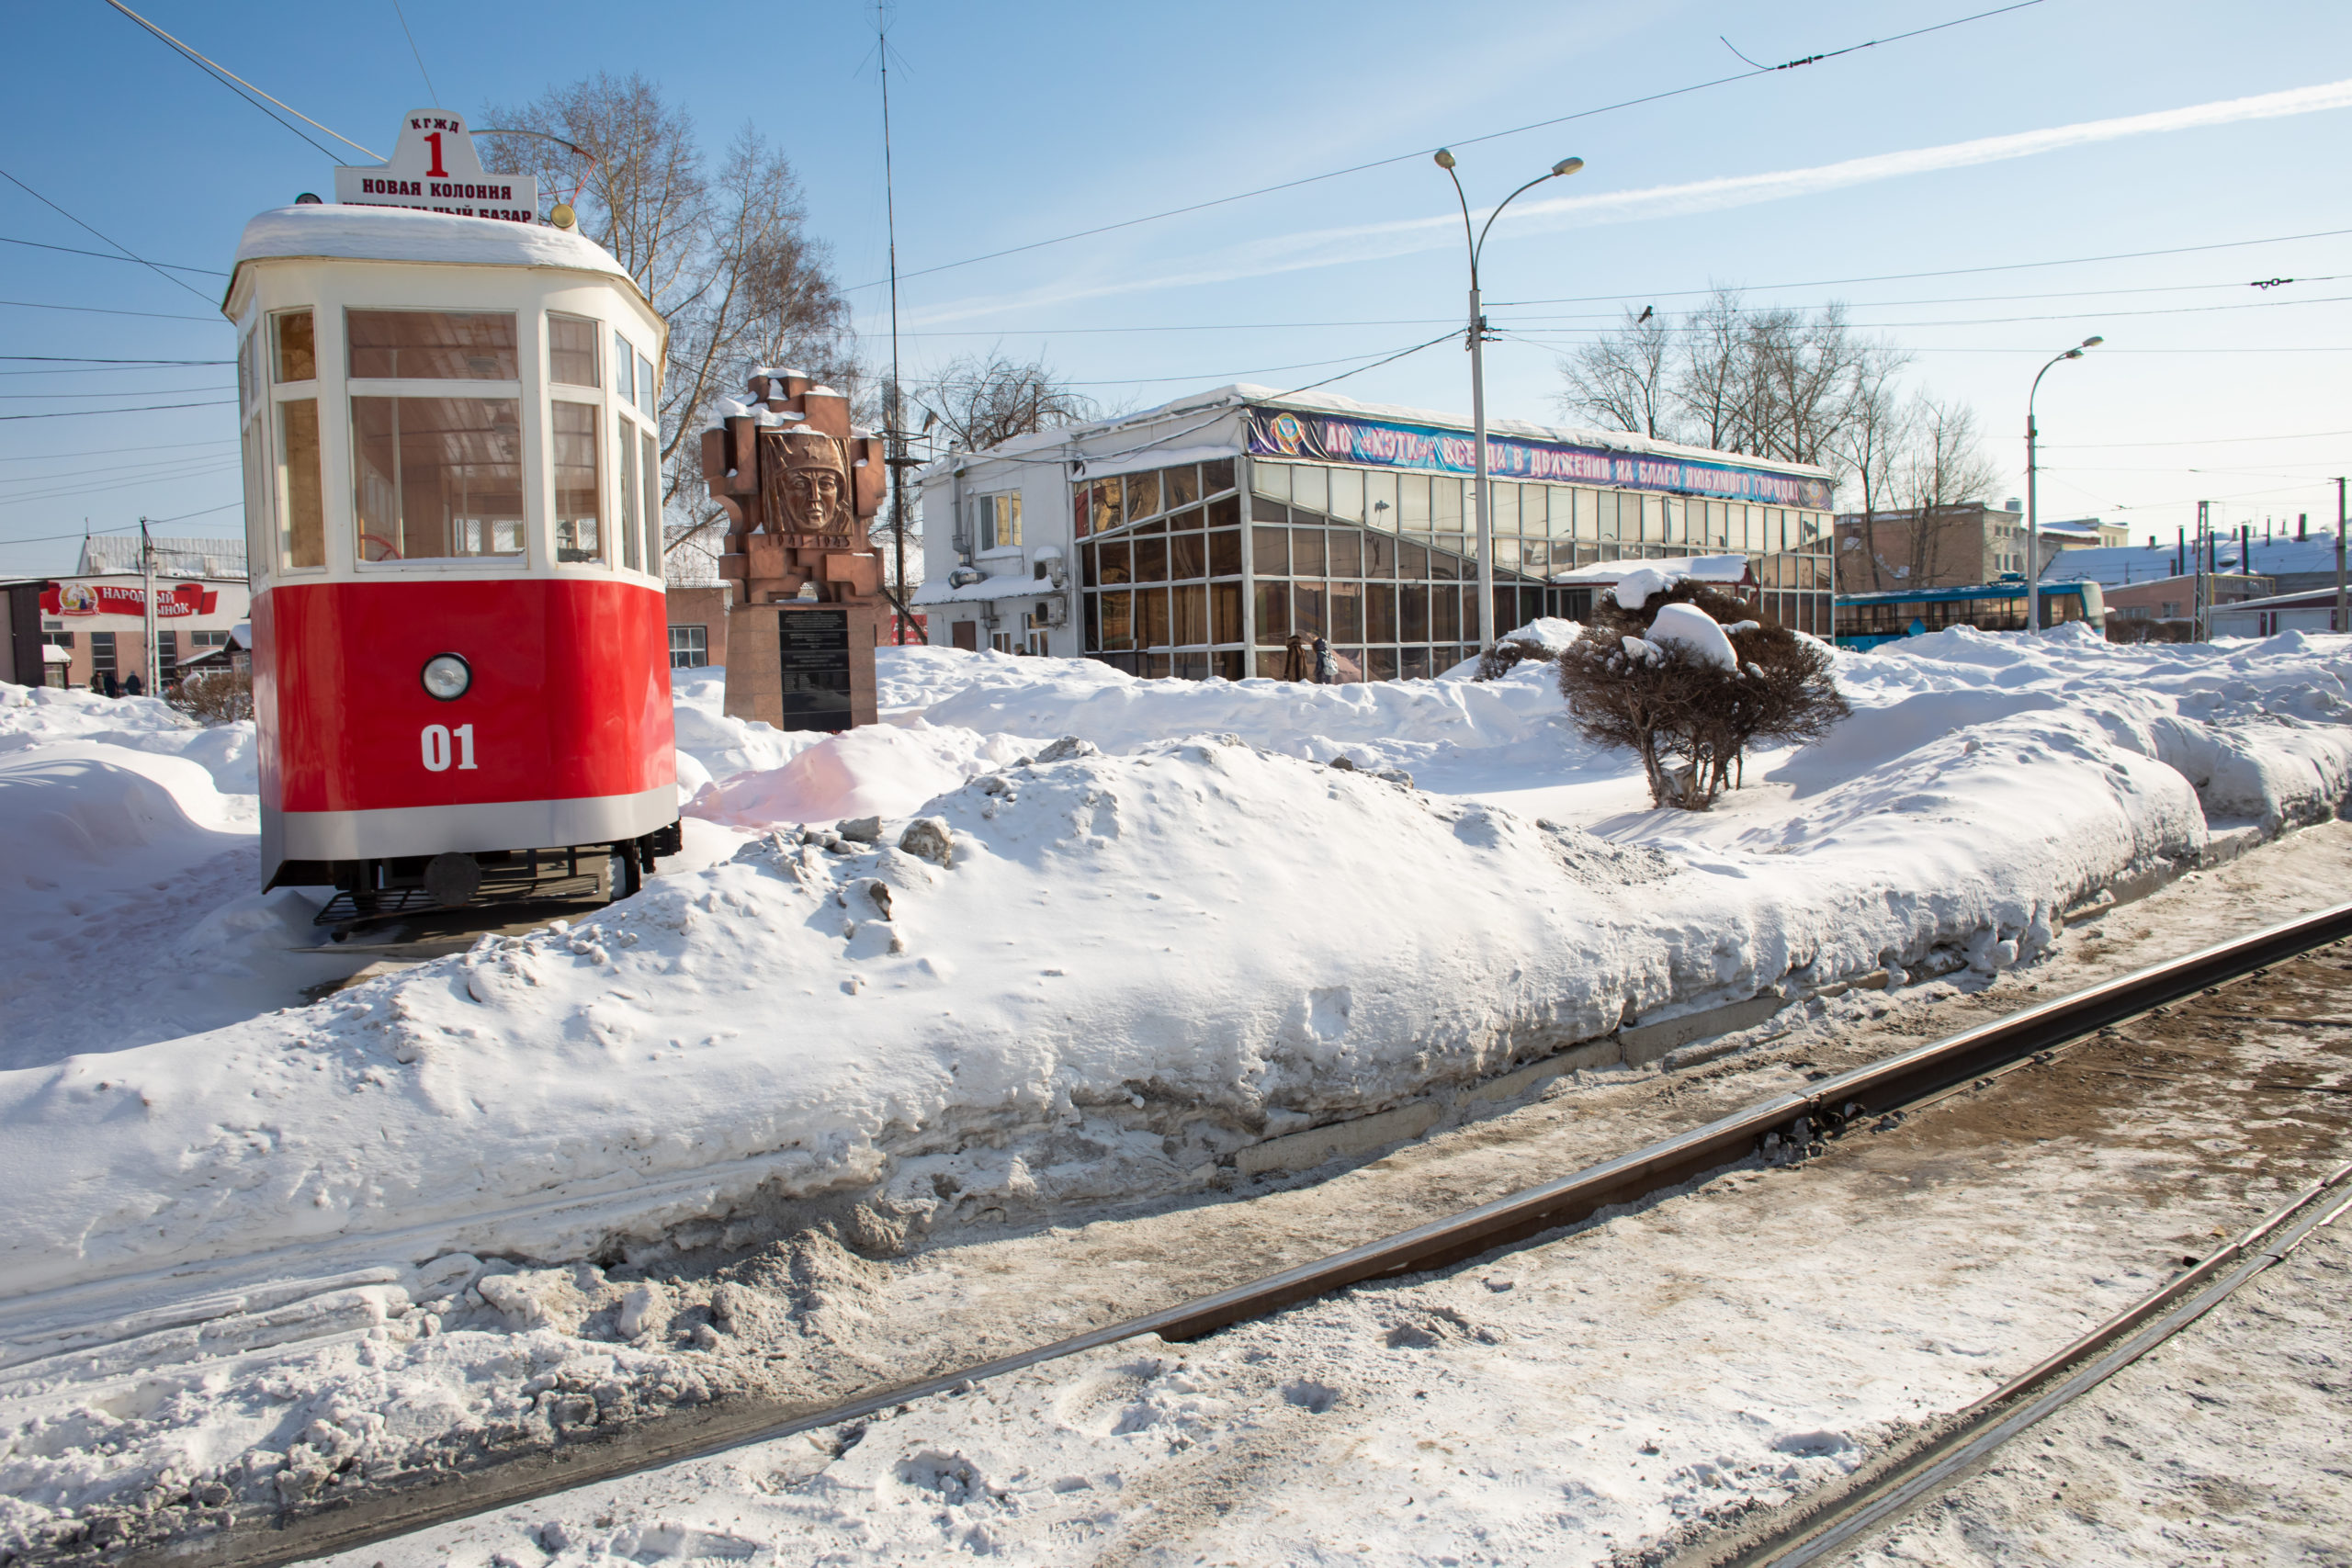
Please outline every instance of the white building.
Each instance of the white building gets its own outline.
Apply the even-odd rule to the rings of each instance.
[[[1470,422],[1459,416],[1236,384],[1126,416],[1017,438],[984,452],[951,454],[918,473],[927,580],[913,596],[935,646],[1098,658],[1138,675],[1238,678],[1280,672],[1284,642],[1295,631],[1327,637],[1349,666],[1374,679],[1430,675],[1477,651],[1476,565]],[[1764,614],[1826,638],[1831,631],[1830,476],[1822,469],[1606,434],[1500,421],[1490,423],[1497,631],[1513,628],[1592,591],[1559,578],[1599,561],[1744,555]]]

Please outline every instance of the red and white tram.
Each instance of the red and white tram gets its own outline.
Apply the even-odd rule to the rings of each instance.
[[[309,204],[261,214],[244,230],[224,309],[237,327],[260,773],[263,886],[334,886],[330,914],[363,915],[508,896],[580,891],[582,869],[623,893],[679,841],[662,547],[658,401],[665,325],[625,271],[602,247],[566,229],[391,208]]]

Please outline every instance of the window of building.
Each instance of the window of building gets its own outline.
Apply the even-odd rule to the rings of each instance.
[[[1019,547],[1022,542],[1022,496],[1017,491],[974,497],[973,503],[973,533],[978,542],[978,550],[983,553]]]
[[[194,649],[202,650],[227,647],[230,634],[226,631],[219,630],[209,631],[197,630],[185,633]]]
[[[158,629],[156,636],[156,657],[159,685],[168,686],[176,682],[178,658],[177,636],[171,629]]]
[[[670,664],[673,669],[695,669],[708,667],[707,627],[698,625],[673,625],[668,627]]]
[[[102,675],[117,674],[117,634],[112,632],[92,632],[90,636],[93,673]]]
[[[1009,654],[1013,653],[1012,634],[1009,632],[998,632],[990,634],[990,648],[994,651]]]

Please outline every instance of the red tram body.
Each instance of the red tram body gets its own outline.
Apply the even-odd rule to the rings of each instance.
[[[582,870],[617,895],[679,843],[663,577],[658,403],[664,325],[629,277],[602,248],[569,231],[475,217],[319,203],[262,214],[246,228],[224,309],[238,326],[265,886],[334,886],[337,919],[518,896],[582,893]]]

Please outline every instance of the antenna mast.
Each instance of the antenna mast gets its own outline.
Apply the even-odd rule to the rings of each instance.
[[[906,583],[906,525],[904,491],[906,475],[918,462],[908,455],[899,367],[898,287],[895,243],[895,205],[890,139],[888,86],[887,0],[876,0],[877,44],[885,160],[886,215],[889,279],[891,370],[885,399],[886,464],[890,470],[895,619],[895,644],[905,646],[910,617]]]

